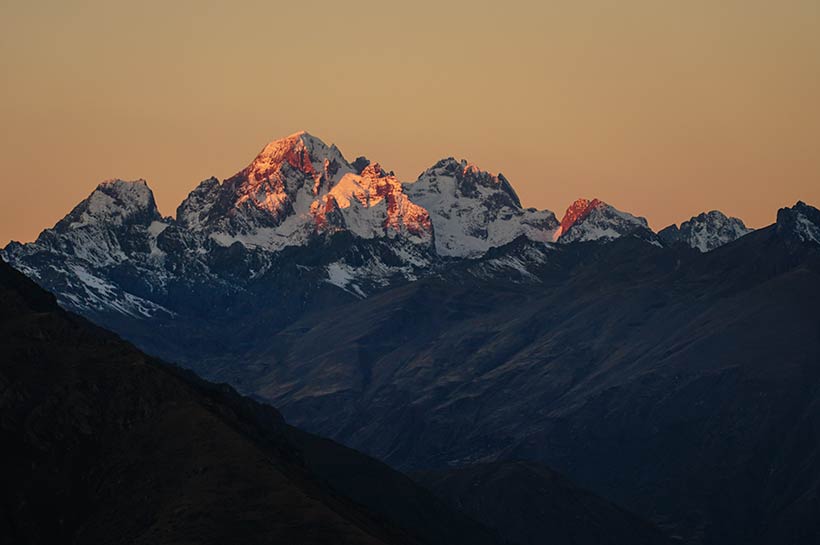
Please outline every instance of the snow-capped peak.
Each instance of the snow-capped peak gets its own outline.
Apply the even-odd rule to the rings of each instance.
[[[62,220],[54,228],[59,231],[78,228],[88,225],[122,225],[128,223],[139,223],[147,225],[153,221],[161,219],[153,194],[145,180],[126,181],[118,179],[111,179],[100,183],[94,191],[84,200],[80,203]]]
[[[460,258],[473,259],[484,272],[532,278],[549,254],[560,251],[551,242],[606,240],[633,234],[660,245],[644,219],[620,211],[599,200],[580,199],[570,206],[560,224],[551,211],[525,208],[503,174],[489,174],[470,162],[446,157],[421,174],[415,183],[402,184],[392,172],[360,156],[351,165],[338,149],[303,131],[265,145],[245,169],[222,182],[212,177],[200,183],[179,206],[176,219],[162,218],[146,181],[105,180],[52,229],[45,229],[34,243],[9,245],[2,253],[5,259],[59,294],[62,305],[86,313],[112,312],[137,317],[173,316],[176,302],[193,300],[185,290],[195,283],[224,290],[223,295],[232,295],[260,279],[272,278],[286,270],[290,280],[333,284],[360,298],[392,284],[436,274]],[[803,203],[779,212],[777,232],[789,241],[820,243],[820,211]],[[708,234],[735,220],[713,211],[683,223],[678,232],[705,224]]]
[[[261,246],[272,248],[301,243],[312,231],[305,223],[311,219],[312,202],[326,193],[345,175],[354,171],[338,149],[305,132],[300,132],[266,144],[246,168],[219,184],[214,178],[204,181],[183,201],[178,210],[178,221],[184,226],[212,237],[219,243],[229,245],[237,241],[249,246]]]
[[[429,212],[434,228],[437,251],[440,255],[462,257],[475,257],[483,254],[492,247],[502,246],[523,235],[535,241],[549,242],[558,223],[552,212],[523,209],[519,199],[509,182],[502,174],[495,175],[482,171],[474,164],[446,157],[421,174],[416,182],[404,185],[405,191],[413,202],[423,207]]]
[[[247,167],[221,184],[212,179],[202,183],[183,202],[178,211],[178,220],[181,225],[206,235],[221,245],[229,246],[237,241],[248,247],[276,250],[283,247],[303,245],[314,236],[342,231],[347,231],[358,237],[368,239],[386,237],[407,236],[410,242],[427,244],[432,241],[432,229],[427,211],[410,201],[398,180],[379,166],[361,157],[352,166],[335,146],[329,146],[304,131],[267,144]]]
[[[160,253],[156,245],[156,239],[167,226],[160,215],[152,193],[145,180],[125,181],[116,179],[103,182],[85,199],[51,229],[44,230],[33,243],[8,247],[6,257],[16,262],[32,276],[41,280],[46,273],[60,279],[61,302],[77,308],[94,308],[119,305],[128,313],[134,311],[138,297],[122,294],[121,290],[112,288],[112,284],[89,272],[96,269],[118,266],[128,261],[130,270],[135,270],[137,263],[161,261]],[[24,263],[33,256],[59,256],[58,262],[50,262],[48,266],[28,266]]]
[[[716,209],[693,217],[689,220],[681,223],[680,227],[672,225],[660,231],[658,235],[662,242],[667,245],[682,243],[703,252],[708,252],[735,240],[751,232],[739,218],[729,217]]]
[[[793,207],[779,209],[777,216],[776,231],[779,236],[798,241],[820,244],[820,210],[799,200]]]
[[[337,213],[338,228],[346,228],[362,238],[375,238],[381,236],[409,235],[421,241],[429,242],[432,237],[432,229],[429,214],[425,209],[412,202],[404,192],[402,185],[392,173],[386,173],[378,163],[372,163],[363,168],[360,174],[348,172],[324,195],[312,202],[311,211],[318,229],[326,229],[332,222],[328,219],[331,213]]]
[[[573,225],[588,215],[596,207],[603,205],[601,201],[597,199],[589,200],[584,198],[580,198],[571,204],[567,209],[562,219],[559,227],[554,234],[555,241]]]
[[[315,235],[344,231],[365,239],[400,236],[412,243],[428,245],[435,239],[438,254],[450,256],[479,256],[492,247],[505,245],[521,235],[547,243],[558,223],[551,212],[522,208],[519,199],[508,180],[501,174],[493,175],[481,170],[474,164],[449,158],[440,161],[423,173],[415,184],[401,184],[393,174],[361,156],[350,164],[338,149],[303,131],[267,144],[247,167],[221,184],[212,178],[199,185],[179,207],[177,219],[181,225],[210,237],[220,245],[229,246],[239,241],[244,246],[274,250],[287,246],[302,245]]]
[[[249,206],[256,209],[265,211],[274,218],[289,214],[298,192],[306,189],[314,195],[318,195],[331,187],[347,172],[353,171],[336,146],[328,146],[319,139],[305,132],[300,132],[267,144],[248,166],[226,182],[236,197],[234,207]]]
[[[575,201],[568,208],[561,222],[560,226],[553,236],[554,240],[563,243],[592,241],[597,240],[612,240],[637,231],[644,233],[649,231],[647,219],[623,212],[604,202],[597,199],[590,200],[582,198]]]
[[[291,168],[313,178],[318,183],[323,174],[327,180],[332,179],[342,167],[350,168],[347,162],[335,146],[327,146],[324,142],[304,131],[293,134],[285,138],[273,141],[266,145],[247,168],[240,173],[250,184],[258,184],[283,177],[283,168]],[[314,191],[318,193],[318,187]]]
[[[432,167],[423,173],[412,187],[421,191],[422,186],[415,185],[421,182],[428,185],[433,192],[439,190],[437,181],[440,177],[452,179],[454,183],[448,186],[454,196],[472,198],[479,197],[480,194],[491,195],[497,200],[503,199],[510,202],[502,203],[515,208],[521,208],[521,202],[508,180],[500,173],[496,175],[483,171],[476,165],[465,160],[458,161],[452,157],[448,157],[439,161]]]

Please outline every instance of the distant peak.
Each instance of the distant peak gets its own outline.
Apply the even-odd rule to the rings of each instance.
[[[500,190],[505,194],[511,206],[518,208],[522,208],[519,197],[508,180],[500,173],[495,175],[483,170],[474,163],[463,160],[457,160],[451,156],[438,161],[434,166],[422,173],[418,180],[428,180],[432,177],[447,176],[456,180],[459,191],[463,196],[474,197],[478,195],[477,190],[478,186],[490,189],[494,192]]]
[[[623,236],[632,235],[650,242],[654,240],[655,235],[649,228],[647,220],[619,210],[613,206],[598,199],[579,199],[568,207],[560,226],[553,236],[553,240],[565,243],[593,241],[610,241]]]
[[[381,166],[379,163],[369,163],[360,173],[362,177],[379,178],[384,177],[389,175]]]
[[[718,210],[712,210],[707,212],[703,212],[689,219],[693,220],[696,219],[702,220],[713,219],[728,219],[728,217],[722,212]]]
[[[718,210],[712,210],[707,212],[703,212],[678,225],[671,225],[657,233],[662,243],[668,246],[677,244],[681,244],[696,249],[701,252],[708,252],[731,242],[751,232],[739,218],[730,217]]]
[[[799,200],[792,208],[781,208],[777,213],[776,231],[779,235],[790,239],[820,244],[820,210]]]
[[[61,231],[88,225],[120,224],[127,223],[148,223],[152,221],[161,219],[152,191],[144,179],[129,181],[118,179],[109,179],[100,183],[92,193],[54,227]]]
[[[140,185],[148,187],[147,181],[142,178],[130,181],[120,179],[116,178],[112,178],[103,181],[98,184],[98,188],[102,187],[119,186]]]
[[[557,240],[575,224],[589,215],[591,211],[605,204],[595,197],[591,200],[584,198],[579,198],[568,207],[562,219],[559,227],[553,235],[553,239]]]
[[[350,167],[335,145],[329,146],[320,139],[304,131],[300,131],[283,138],[272,141],[265,146],[257,155],[248,167],[237,175],[254,184],[280,177],[283,168],[288,167],[310,177],[317,178],[324,174],[330,176],[334,175],[341,166]]]
[[[798,211],[811,211],[816,211],[817,209],[801,200],[798,200],[792,208],[791,206],[791,210]]]
[[[605,203],[597,198],[589,199],[583,198],[579,198],[570,205],[567,210],[565,216],[579,210],[585,210],[593,208]]]
[[[313,136],[306,131],[299,131],[288,136],[270,141],[261,151],[259,155],[275,153],[280,150],[300,146],[309,146],[317,145],[323,147],[329,147],[320,139]]]
[[[455,170],[461,167],[462,162],[458,161],[454,157],[450,156],[442,159],[436,162],[429,170],[434,170],[443,169],[449,171]]]
[[[731,224],[736,225],[745,230],[747,229],[743,221],[738,218],[729,216],[719,210],[712,210],[707,212],[702,212],[681,223],[679,226],[675,224],[668,226],[682,229],[683,230],[689,226],[704,224],[718,225]]]
[[[451,156],[441,159],[432,167],[427,171],[442,171],[462,177],[472,176],[484,176],[495,179],[496,177],[488,172],[481,170],[476,164],[463,159],[458,160]]]
[[[132,204],[136,205],[140,207],[155,206],[153,193],[145,179],[140,179],[129,181],[118,179],[109,179],[99,183],[93,194],[99,192],[105,194],[119,202],[123,205]]]
[[[354,170],[357,174],[361,174],[370,164],[370,160],[363,156],[360,156],[355,159],[351,165]]]
[[[326,195],[345,175],[353,172],[353,167],[349,164],[335,145],[329,145],[304,130],[267,143],[246,167],[220,184],[215,181],[207,180],[194,190],[178,208],[177,217],[182,223],[200,228],[205,227],[234,232],[246,232],[260,227],[275,228],[291,216],[306,216],[306,200]]]
[[[329,148],[324,142],[304,131],[301,131],[280,139],[274,140],[268,143],[259,153],[252,164],[263,162],[277,161],[281,162],[286,160],[301,165],[305,158],[309,158],[314,152]]]
[[[702,213],[697,216],[690,219],[689,222],[694,223],[695,221],[708,222],[719,224],[727,224],[729,223],[734,224],[747,231],[747,229],[743,221],[739,218],[729,216],[718,210],[710,210],[712,211]]]

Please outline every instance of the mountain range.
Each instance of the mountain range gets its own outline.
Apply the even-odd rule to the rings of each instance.
[[[820,408],[820,211],[802,202],[778,212],[775,224],[755,231],[714,210],[654,233],[645,220],[595,199],[574,202],[559,221],[551,211],[524,208],[508,180],[452,158],[442,160],[408,184],[361,156],[349,163],[338,150],[303,132],[268,144],[244,170],[223,181],[207,179],[189,194],[173,218],[161,216],[146,182],[105,181],[62,220],[29,244],[9,243],[1,256],[55,295],[60,305],[112,330],[146,351],[278,408],[289,423],[340,442],[418,476],[424,486],[453,488],[446,501],[522,540],[520,516],[484,511],[492,502],[463,501],[464,479],[485,482],[486,471],[520,481],[530,466],[505,467],[511,460],[552,467],[586,488],[659,524],[668,534],[690,543],[813,543],[820,534],[818,524]]]
[[[413,480],[358,452],[287,425],[275,408],[242,397],[229,387],[208,383],[187,372],[144,354],[115,335],[57,307],[55,298],[0,260],[0,344],[4,353],[0,367],[0,478],[0,542],[17,544],[86,543],[243,543],[470,544],[503,545],[513,533],[502,521],[494,523],[495,533]],[[559,544],[618,544],[626,540],[647,545],[667,545],[668,539],[653,525],[557,477],[538,483],[537,490],[547,496],[542,505],[562,504],[563,523],[533,529],[541,540]],[[597,534],[588,529],[588,520],[595,521]]]
[[[201,286],[218,287],[232,298],[250,291],[268,275],[294,274],[313,284],[330,284],[361,298],[389,286],[434,275],[455,263],[477,259],[519,238],[550,244],[613,239],[628,235],[638,236],[656,244],[682,244],[708,251],[750,232],[739,220],[714,211],[655,235],[644,220],[597,200],[580,199],[569,208],[560,223],[551,211],[524,208],[510,183],[502,174],[492,175],[467,162],[444,158],[409,185],[362,157],[348,163],[339,150],[304,132],[268,144],[245,169],[220,183],[215,177],[201,182],[178,207],[175,218],[161,216],[147,182],[104,181],[68,215],[29,244],[10,243],[3,251],[3,257],[57,294],[62,306],[90,316],[118,315],[117,320],[171,317],[200,312]]]

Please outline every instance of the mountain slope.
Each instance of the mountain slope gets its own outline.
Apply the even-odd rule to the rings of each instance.
[[[208,384],[149,358],[111,334],[57,308],[54,298],[0,261],[0,336],[4,353],[0,369],[0,471],[4,485],[0,493],[0,539],[10,543],[182,543],[272,543],[492,543],[492,535],[466,518],[450,511],[427,492],[380,463],[331,442],[312,437],[287,426],[275,410],[243,398],[224,387]],[[323,459],[345,459],[344,467],[329,466]],[[350,486],[348,475],[367,477]],[[345,491],[359,495],[354,502]]]
[[[44,230],[34,243],[23,245],[11,243],[3,254],[14,254],[20,269],[44,283],[60,295],[61,302],[68,307],[91,312],[111,310],[135,318],[145,318],[163,315],[170,316],[172,312],[151,300],[151,287],[165,285],[168,276],[161,266],[164,260],[164,253],[158,240],[168,226],[168,221],[161,217],[155,203],[153,194],[144,180],[132,181],[113,180],[101,183],[91,194],[51,229]],[[132,282],[142,284],[143,289],[129,288]]]
[[[811,461],[820,453],[820,429],[815,418],[820,389],[820,322],[820,244],[810,241],[816,209],[801,204],[779,212],[779,222],[705,254],[685,248],[662,248],[628,236],[605,245],[564,245],[551,251],[532,281],[516,284],[483,275],[491,261],[504,260],[505,250],[439,278],[420,280],[341,307],[332,315],[312,312],[248,353],[242,387],[279,406],[288,418],[310,430],[333,437],[402,468],[432,468],[508,459],[543,461],[583,485],[698,543],[776,543],[781,535],[807,544],[819,534],[811,513],[820,484],[820,476]],[[523,247],[515,242],[507,251],[519,256]]]
[[[672,542],[649,523],[588,492],[579,489],[563,477],[541,465],[525,462],[503,462],[491,464],[482,464],[449,470],[420,472],[413,475],[415,479],[448,501],[451,506],[459,509],[495,529],[508,541],[520,545],[537,545],[548,542],[553,545],[608,544],[667,544]]]

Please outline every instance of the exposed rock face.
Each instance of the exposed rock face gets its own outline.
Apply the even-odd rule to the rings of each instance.
[[[751,232],[739,218],[729,217],[719,211],[715,210],[707,213],[702,213],[684,222],[680,226],[672,225],[660,231],[658,236],[664,245],[681,244],[697,249],[701,252],[708,252],[735,240]]]
[[[238,241],[246,246],[274,251],[284,247],[306,245],[315,235],[349,231],[357,237],[369,239],[384,237],[405,236],[414,243],[429,245],[432,240],[432,226],[424,210],[410,202],[395,177],[384,172],[379,165],[353,166],[346,161],[339,150],[306,133],[298,133],[268,144],[247,167],[220,185],[213,179],[204,181],[181,205],[178,211],[178,222],[189,230],[209,237],[224,247]]]
[[[590,200],[580,199],[570,205],[553,237],[555,241],[562,243],[598,241],[610,241],[625,235],[635,234],[651,239],[655,239],[645,218],[635,216],[618,210],[612,206],[597,199]]]
[[[87,199],[83,201],[54,227],[57,231],[63,233],[86,226],[104,226],[147,225],[154,221],[161,220],[152,192],[145,181],[141,179],[131,182],[120,180],[111,180],[103,182],[97,187]]]
[[[820,210],[809,205],[799,200],[794,207],[779,209],[777,217],[777,231],[778,235],[786,239],[802,242],[806,242],[820,244]]]

